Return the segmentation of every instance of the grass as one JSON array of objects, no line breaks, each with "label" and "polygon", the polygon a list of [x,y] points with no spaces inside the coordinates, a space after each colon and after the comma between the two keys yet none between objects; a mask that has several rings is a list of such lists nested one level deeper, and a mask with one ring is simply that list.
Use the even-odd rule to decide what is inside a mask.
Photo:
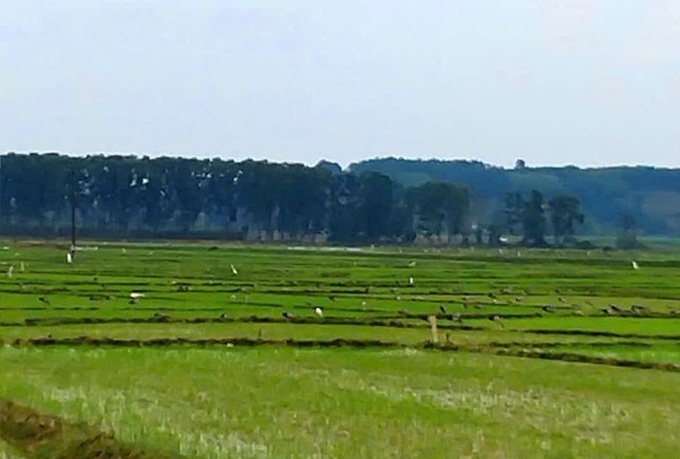
[{"label": "grass", "polygon": [[229,457],[457,457],[468,455],[515,457],[546,456],[669,457],[677,447],[680,419],[672,412],[679,407],[674,386],[680,382],[680,375],[475,355],[434,353],[419,351],[378,351],[263,349],[231,349],[218,352],[195,349],[101,349],[78,352],[62,349],[18,349],[6,351],[5,360],[24,375],[20,382],[4,374],[0,379],[2,386],[22,402],[75,418],[114,427],[121,439],[138,444],[165,445],[190,457],[220,458]]},{"label": "grass", "polygon": [[[619,253],[535,250],[495,250],[367,248],[355,249],[200,243],[88,243],[72,265],[66,264],[66,243],[5,240],[0,249],[0,343],[0,397],[115,434],[123,443],[151,451],[175,452],[191,458],[264,457],[674,457],[680,443],[677,386],[680,374],[668,371],[614,367],[615,359],[656,364],[680,362],[680,286],[677,282],[680,251]],[[118,347],[75,344],[14,345],[14,340],[48,337],[58,340],[71,338],[141,340],[172,338],[203,339],[245,338],[271,340],[375,340],[407,347],[387,349],[215,346]],[[425,316],[439,313],[439,339],[462,346],[459,352],[440,352],[419,346],[432,338]],[[598,358],[599,365],[513,357],[523,351]],[[16,451],[0,441],[0,457],[18,457]],[[610,316],[601,310],[614,304],[624,312]],[[137,304],[129,304],[132,291],[146,294]],[[171,319],[166,323],[152,320],[160,312]],[[630,312],[633,305],[645,307],[643,314]],[[324,318],[315,317],[315,307],[323,308]],[[292,322],[283,318],[284,311],[296,315]],[[469,353],[466,349],[490,350],[485,353]],[[205,323],[187,323],[200,318],[212,320]],[[230,321],[215,321],[224,312]]]}]

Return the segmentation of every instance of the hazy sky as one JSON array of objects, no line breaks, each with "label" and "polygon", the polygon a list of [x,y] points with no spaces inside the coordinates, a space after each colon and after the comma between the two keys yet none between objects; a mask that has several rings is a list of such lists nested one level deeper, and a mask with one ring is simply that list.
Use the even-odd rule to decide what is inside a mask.
[{"label": "hazy sky", "polygon": [[521,156],[529,165],[564,164],[588,165],[641,164],[680,166],[680,1],[676,0],[458,0],[57,0],[1,0],[0,5],[0,152],[125,153],[268,159],[313,164],[323,158],[344,164],[377,156],[464,158],[511,166]]}]

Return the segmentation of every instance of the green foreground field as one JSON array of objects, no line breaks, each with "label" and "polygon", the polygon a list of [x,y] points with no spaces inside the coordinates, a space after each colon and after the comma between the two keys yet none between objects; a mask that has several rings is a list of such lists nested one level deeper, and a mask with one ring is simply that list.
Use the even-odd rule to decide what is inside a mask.
[{"label": "green foreground field", "polygon": [[[173,452],[190,458],[373,457],[675,457],[680,446],[680,282],[680,253],[670,251],[634,252],[367,248],[359,249],[207,244],[85,244],[69,265],[66,244],[23,241],[0,241],[0,397],[115,434],[120,441],[146,450]],[[5,428],[0,434],[0,457],[39,457],[15,444]],[[428,315],[437,315],[438,343],[433,344]],[[131,292],[144,295],[132,301]]]}]

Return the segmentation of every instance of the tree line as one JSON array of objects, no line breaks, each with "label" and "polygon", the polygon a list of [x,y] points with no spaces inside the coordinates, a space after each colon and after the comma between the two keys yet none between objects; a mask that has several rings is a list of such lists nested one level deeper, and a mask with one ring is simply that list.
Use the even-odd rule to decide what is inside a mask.
[{"label": "tree line", "polygon": [[622,166],[597,168],[559,167],[531,167],[521,160],[517,160],[514,168],[495,167],[478,161],[458,160],[417,160],[398,158],[377,158],[350,164],[349,170],[358,174],[369,171],[387,174],[394,180],[406,186],[415,186],[431,181],[446,181],[464,183],[469,187],[471,196],[471,219],[484,221],[504,203],[502,196],[509,192],[520,192],[529,199],[534,189],[540,191],[548,200],[557,195],[578,196],[583,213],[588,216],[581,226],[581,233],[605,236],[620,233],[626,225],[624,220],[635,221],[635,231],[649,235],[680,236],[680,169],[641,166],[629,167]]},{"label": "tree line", "polygon": [[79,234],[112,237],[195,237],[236,238],[246,240],[314,240],[348,243],[436,241],[442,243],[499,244],[504,233],[521,234],[523,245],[546,246],[546,230],[551,227],[555,244],[563,244],[573,237],[577,225],[584,221],[578,197],[558,194],[545,202],[542,194],[535,190],[528,198],[519,193],[498,196],[502,206],[484,222],[472,221],[470,188],[462,183],[432,181],[412,186],[406,186],[379,172],[348,173],[333,163],[321,162],[316,167],[248,160],[240,162],[218,159],[155,158],[127,156],[101,156],[73,157],[56,154],[8,154],[0,157],[0,234],[63,236],[69,235],[73,207]]}]

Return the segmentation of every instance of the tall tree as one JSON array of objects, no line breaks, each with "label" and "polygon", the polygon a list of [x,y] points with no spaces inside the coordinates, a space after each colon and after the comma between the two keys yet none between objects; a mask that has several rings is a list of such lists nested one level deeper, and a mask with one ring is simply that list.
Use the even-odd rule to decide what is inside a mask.
[{"label": "tall tree", "polygon": [[552,224],[555,245],[563,244],[565,237],[573,236],[575,232],[575,224],[584,224],[584,215],[581,211],[580,199],[576,196],[570,195],[559,195],[552,198],[549,202],[551,224]]},{"label": "tall tree", "polygon": [[360,203],[360,217],[365,224],[362,229],[365,237],[368,241],[377,241],[380,237],[389,233],[389,227],[392,215],[393,205],[393,183],[387,175],[376,173],[365,173],[360,178],[361,185],[359,191]]},{"label": "tall tree", "polygon": [[505,217],[505,224],[509,233],[513,235],[520,233],[519,229],[522,225],[523,214],[525,210],[525,202],[520,192],[508,192],[503,197],[503,214]]},{"label": "tall tree", "polygon": [[409,189],[407,193],[407,202],[413,213],[415,230],[423,232],[427,235],[444,235],[448,237],[462,232],[463,226],[469,207],[469,194],[466,186],[443,182],[429,182],[423,185]]},{"label": "tall tree", "polygon": [[522,244],[532,247],[543,247],[547,245],[545,240],[546,224],[544,201],[543,195],[538,190],[533,190],[530,199],[524,203],[522,215],[523,239]]}]

